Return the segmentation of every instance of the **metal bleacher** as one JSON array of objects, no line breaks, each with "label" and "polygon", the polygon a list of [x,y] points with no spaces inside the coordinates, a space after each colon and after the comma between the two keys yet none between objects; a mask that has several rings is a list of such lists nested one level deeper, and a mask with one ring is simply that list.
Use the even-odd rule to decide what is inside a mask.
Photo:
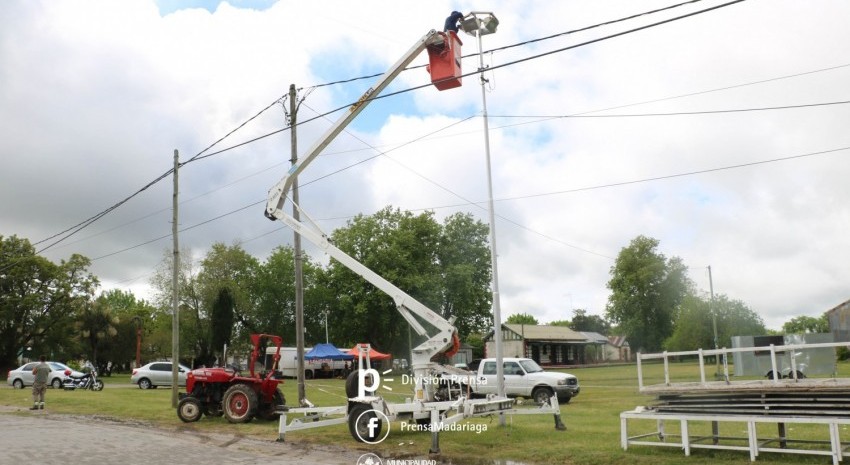
[{"label": "metal bleacher", "polygon": [[[834,465],[838,465],[848,455],[849,437],[842,442],[841,434],[850,424],[850,378],[837,378],[834,368],[829,376],[807,378],[796,361],[810,351],[834,350],[838,347],[850,347],[850,343],[818,343],[677,352],[637,355],[639,392],[655,397],[652,402],[621,414],[621,445],[625,451],[630,446],[680,447],[688,457],[693,449],[737,450],[749,452],[752,462],[763,452],[831,456]],[[752,356],[757,353],[768,366],[770,378],[731,377],[729,371],[729,356]],[[699,364],[699,380],[682,380],[679,374],[673,382],[670,367],[671,360],[697,357]],[[661,383],[646,384],[644,362],[661,360],[665,377]],[[722,359],[722,370],[718,369],[710,379],[706,374],[706,358]],[[784,370],[788,377],[783,377],[783,364],[791,365]]]}]

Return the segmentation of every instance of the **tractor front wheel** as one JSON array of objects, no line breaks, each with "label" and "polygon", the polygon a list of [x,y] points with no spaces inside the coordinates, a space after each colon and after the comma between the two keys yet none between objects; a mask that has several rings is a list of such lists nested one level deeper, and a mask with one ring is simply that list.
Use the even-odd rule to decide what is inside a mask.
[{"label": "tractor front wheel", "polygon": [[253,390],[250,386],[241,383],[232,386],[225,392],[222,403],[225,417],[230,423],[246,423],[251,421],[255,415],[258,409],[258,399],[257,392]]},{"label": "tractor front wheel", "polygon": [[179,418],[184,422],[196,422],[202,417],[202,411],[200,402],[196,397],[188,396],[180,400],[177,407],[177,413]]}]

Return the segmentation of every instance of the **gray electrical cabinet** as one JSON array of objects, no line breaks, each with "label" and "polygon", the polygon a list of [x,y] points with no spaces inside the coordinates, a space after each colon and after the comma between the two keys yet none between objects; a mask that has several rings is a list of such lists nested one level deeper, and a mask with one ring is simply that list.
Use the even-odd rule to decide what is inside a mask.
[{"label": "gray electrical cabinet", "polygon": [[733,353],[734,371],[735,376],[756,376],[774,378],[773,367],[771,360],[770,345],[775,346],[776,370],[781,378],[793,378],[792,367],[793,356],[798,378],[802,378],[814,375],[833,375],[836,371],[836,353],[834,347],[822,347],[783,349],[783,346],[807,344],[832,343],[835,339],[831,333],[808,333],[798,334],[759,336],[732,336],[732,348],[765,347],[761,350]]}]

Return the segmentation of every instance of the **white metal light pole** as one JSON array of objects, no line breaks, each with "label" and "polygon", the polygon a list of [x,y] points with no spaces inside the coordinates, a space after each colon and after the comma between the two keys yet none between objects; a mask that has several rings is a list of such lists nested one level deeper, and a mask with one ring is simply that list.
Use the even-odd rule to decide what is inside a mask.
[{"label": "white metal light pole", "polygon": [[329,343],[328,330],[328,318],[329,310],[326,309],[324,312],[326,336],[326,344]]},{"label": "white metal light pole", "polygon": [[[464,32],[477,38],[484,127],[485,150],[488,193],[489,229],[491,250],[494,332],[494,341],[497,363],[497,392],[500,397],[505,395],[502,339],[500,302],[495,225],[495,213],[493,196],[491,162],[490,155],[489,128],[486,99],[486,87],[487,80],[484,76],[485,68],[483,58],[482,36],[495,33],[499,23],[493,12],[481,12],[473,11],[465,16],[461,26]],[[505,426],[505,419],[504,414],[500,414],[499,419],[500,425]]]},{"label": "white metal light pole", "polygon": [[[716,311],[714,303],[714,296],[711,266],[707,266],[710,288],[710,297],[709,308],[712,319],[714,349],[718,350],[718,335],[716,315]],[[715,378],[719,379],[720,375],[719,359],[719,355],[715,355],[716,367]]]}]

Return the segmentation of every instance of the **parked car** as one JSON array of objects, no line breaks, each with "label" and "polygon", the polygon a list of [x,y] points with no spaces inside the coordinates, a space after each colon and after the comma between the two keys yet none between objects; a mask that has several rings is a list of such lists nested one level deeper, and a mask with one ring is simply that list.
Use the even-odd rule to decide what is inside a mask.
[{"label": "parked car", "polygon": [[[140,389],[144,389],[155,388],[159,386],[170,386],[172,383],[172,362],[153,362],[138,368],[134,369],[130,379],[131,383],[138,385]],[[178,386],[186,386],[186,375],[191,369],[182,365],[178,364]]]},{"label": "parked car", "polygon": [[[16,369],[9,371],[7,375],[7,383],[14,388],[18,389],[22,389],[26,386],[31,386],[34,381],[34,376],[32,373],[33,368],[40,362],[30,362]],[[52,361],[45,362],[52,368],[48,378],[49,385],[57,389],[61,388],[66,376],[66,370],[70,371],[73,376],[81,376],[84,374],[72,369],[63,363]]]},{"label": "parked car", "polygon": [[[509,397],[529,397],[539,404],[548,403],[551,396],[557,396],[560,403],[565,404],[580,393],[580,386],[577,378],[571,374],[551,371],[546,371],[530,358],[514,358],[504,357],[503,362],[503,371],[505,394]],[[473,361],[470,366],[477,362],[476,378],[469,384],[473,394],[480,396],[497,393],[497,364],[495,358],[488,358],[478,361]]]}]

